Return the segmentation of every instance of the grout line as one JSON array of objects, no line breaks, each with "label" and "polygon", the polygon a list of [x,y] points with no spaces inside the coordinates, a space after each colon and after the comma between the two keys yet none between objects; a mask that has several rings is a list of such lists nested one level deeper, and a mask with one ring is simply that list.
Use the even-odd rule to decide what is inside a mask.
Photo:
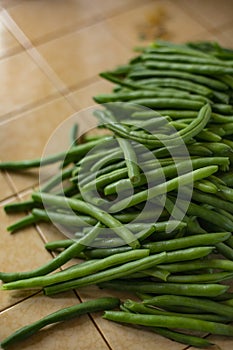
[{"label": "grout line", "polygon": [[[228,25],[231,23],[229,22],[228,22],[219,26],[220,27],[213,27],[213,25],[209,23],[206,24],[206,23],[200,15],[199,17],[199,12],[194,15],[192,9],[187,6],[185,2],[181,4],[178,2],[175,4],[182,10],[205,28],[209,33],[214,35],[219,34],[219,28],[220,30],[222,26]],[[169,1],[171,0],[167,0]]]},{"label": "grout line", "polygon": [[3,9],[0,14],[0,18],[2,19],[4,24],[7,28],[16,38],[21,44],[33,60],[57,89],[76,111],[77,107],[72,96],[67,95],[71,92],[65,84],[59,77],[56,73],[50,66],[48,63],[38,51],[32,44],[29,39],[20,28],[14,21],[7,11]]},{"label": "grout line", "polygon": [[18,192],[16,187],[8,172],[7,171],[3,171],[4,174],[5,172],[5,176],[6,180],[14,194],[18,194],[16,193]]},{"label": "grout line", "polygon": [[110,350],[112,350],[113,349],[106,338],[104,334],[101,330],[97,323],[94,319],[94,318],[91,314],[87,314],[89,315],[89,317],[93,323],[93,324],[102,338],[104,342]]},{"label": "grout line", "polygon": [[[32,47],[37,45],[41,45],[53,40],[57,39],[70,33],[72,33],[78,30],[84,29],[102,22],[106,20],[107,18],[111,18],[132,9],[140,7],[141,5],[140,1],[134,3],[124,4],[114,10],[115,11],[109,10],[104,13],[101,11],[94,14],[92,18],[85,19],[80,23],[75,23],[69,26],[65,27],[61,30],[54,31],[50,33],[44,35],[44,36],[33,39],[33,43],[23,34],[24,39],[26,38],[27,43]],[[143,5],[147,3],[152,3],[154,0],[144,0]],[[8,8],[16,6],[14,5],[8,6],[4,8],[8,13]],[[16,26],[18,25],[14,22]],[[26,1],[22,1],[23,3]],[[2,10],[4,10],[3,6]],[[13,20],[11,16],[11,20]]]},{"label": "grout line", "polygon": [[23,113],[31,110],[35,108],[39,107],[43,105],[51,102],[57,99],[62,97],[58,92],[57,93],[51,94],[51,95],[41,99],[41,100],[30,103],[16,109],[11,112],[5,114],[1,116],[0,117],[0,126],[7,123],[17,119],[21,117]]},{"label": "grout line", "polygon": [[0,310],[0,315],[5,312],[13,308],[17,305],[25,301],[26,300],[31,298],[40,293],[41,293],[41,290],[38,291],[28,296],[24,297],[24,298],[17,301],[11,305],[7,306],[4,308]]}]

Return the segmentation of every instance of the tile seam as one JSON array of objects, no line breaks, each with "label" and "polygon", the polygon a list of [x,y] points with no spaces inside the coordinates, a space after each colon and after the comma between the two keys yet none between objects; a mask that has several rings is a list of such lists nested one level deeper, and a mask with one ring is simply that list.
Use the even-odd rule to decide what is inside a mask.
[{"label": "tile seam", "polygon": [[[175,5],[185,12],[187,14],[196,21],[203,26],[203,28],[207,30],[208,32],[212,34],[216,34],[216,30],[218,30],[218,27],[213,27],[210,23],[206,23],[196,12],[195,16],[192,12],[192,10],[193,9],[189,8],[185,3],[183,7],[178,1]],[[168,0],[166,0],[170,2],[172,1]],[[225,25],[224,23],[223,25]],[[221,25],[220,26],[221,28]]]},{"label": "tile seam", "polygon": [[4,8],[0,14],[1,18],[3,22],[7,28],[16,38],[21,44],[30,56],[40,69],[46,76],[56,89],[68,102],[76,111],[76,107],[77,108],[72,97],[68,96],[70,91],[63,81],[59,78],[55,71],[51,68],[49,64],[32,44],[29,39],[15,22],[8,12]]},{"label": "tile seam", "polygon": [[15,302],[16,303],[10,304],[12,305],[7,306],[0,310],[0,315],[5,312],[6,312],[11,309],[12,309],[19,304],[31,298],[33,298],[33,297],[41,292],[41,290],[37,291],[31,295],[27,296],[20,300]]}]

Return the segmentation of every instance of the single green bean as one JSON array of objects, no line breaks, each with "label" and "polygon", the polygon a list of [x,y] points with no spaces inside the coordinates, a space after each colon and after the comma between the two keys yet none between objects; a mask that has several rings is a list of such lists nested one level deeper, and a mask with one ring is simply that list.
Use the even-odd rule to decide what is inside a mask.
[{"label": "single green bean", "polygon": [[19,329],[12,334],[6,338],[1,342],[1,347],[4,349],[13,344],[19,341],[21,341],[32,335],[38,331],[42,328],[46,326],[54,323],[61,322],[74,318],[81,315],[93,312],[102,311],[116,308],[120,304],[120,300],[116,298],[104,297],[105,298],[100,298],[93,300],[87,301],[76,305],[61,309],[44,317],[39,320],[34,322]]},{"label": "single green bean", "polygon": [[192,275],[185,275],[179,276],[181,275],[168,276],[167,281],[167,282],[178,283],[215,283],[220,282],[226,280],[232,279],[233,275],[233,273],[231,272],[217,272],[215,273],[196,274]]},{"label": "single green bean", "polygon": [[20,219],[16,222],[7,227],[7,230],[11,232],[12,233],[17,231],[23,228],[30,226],[39,222],[40,220],[40,219],[32,214],[28,214],[28,215]]},{"label": "single green bean", "polygon": [[188,335],[188,334],[175,331],[164,328],[158,327],[150,327],[149,330],[163,336],[167,338],[181,343],[186,344],[197,347],[198,348],[202,348],[214,345],[214,344],[210,342],[203,338],[201,338],[197,336],[192,335]]},{"label": "single green bean", "polygon": [[196,260],[189,262],[180,262],[169,264],[160,265],[158,266],[160,269],[164,269],[172,273],[176,273],[188,271],[197,271],[201,269],[221,269],[227,271],[233,271],[233,262],[229,260],[223,259],[207,259],[203,260]]},{"label": "single green bean", "polygon": [[127,323],[142,325],[151,327],[155,326],[155,327],[176,328],[195,330],[205,332],[209,332],[213,334],[219,334],[229,336],[233,336],[233,327],[229,325],[202,320],[197,320],[185,317],[175,316],[147,315],[149,314],[135,314],[119,311],[106,311],[103,316],[106,319],[111,320],[116,322]]},{"label": "single green bean", "polygon": [[128,175],[129,178],[132,183],[136,183],[139,182],[140,178],[140,170],[138,164],[137,156],[132,145],[128,140],[120,138],[117,138],[117,140],[122,151],[124,155],[127,169]]},{"label": "single green bean", "polygon": [[27,211],[39,206],[40,208],[40,205],[36,203],[32,200],[28,200],[26,201],[6,204],[4,207],[5,212],[8,213],[16,213],[24,211]]},{"label": "single green bean", "polygon": [[233,74],[233,67],[227,67],[223,65],[222,66],[218,66],[211,64],[192,64],[167,62],[159,61],[155,61],[149,60],[145,62],[145,66],[147,69],[147,67],[151,69],[168,69],[181,71],[200,74],[209,75],[214,74],[212,75],[216,75]]},{"label": "single green bean", "polygon": [[220,232],[218,233],[211,233],[195,235],[168,240],[156,242],[150,242],[143,245],[144,248],[150,249],[151,254],[152,253],[157,253],[163,251],[169,251],[186,248],[205,245],[207,246],[210,245],[214,245],[220,242],[222,242],[226,240],[231,236],[231,232]]},{"label": "single green bean", "polygon": [[54,222],[59,223],[65,226],[78,226],[95,225],[97,221],[89,216],[85,215],[78,215],[73,212],[72,214],[66,214],[55,212],[49,210],[37,209],[32,209],[32,214],[37,218],[44,221],[50,221]]}]

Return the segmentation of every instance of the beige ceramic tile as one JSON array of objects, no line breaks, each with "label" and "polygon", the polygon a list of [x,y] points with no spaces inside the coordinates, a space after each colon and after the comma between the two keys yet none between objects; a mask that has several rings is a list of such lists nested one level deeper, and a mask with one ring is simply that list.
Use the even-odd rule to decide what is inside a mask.
[{"label": "beige ceramic tile", "polygon": [[0,6],[7,8],[12,6],[17,5],[24,0],[0,0]]},{"label": "beige ceramic tile", "polygon": [[197,19],[201,24],[207,28],[216,28],[221,26],[228,22],[232,22],[233,4],[232,0],[221,0],[223,1],[215,0],[194,0],[190,1],[182,0],[177,0],[177,3],[186,11],[192,16]]},{"label": "beige ceramic tile", "polygon": [[[0,233],[1,244],[0,253],[0,261],[1,271],[5,272],[26,271],[38,267],[51,259],[51,255],[44,249],[44,245],[40,237],[34,228],[32,227],[11,234],[7,231],[7,227],[12,224],[25,215],[26,214],[5,214],[3,204],[0,208],[0,220],[1,224]],[[17,291],[0,291],[0,308],[1,310],[21,300],[30,294],[32,294],[32,291],[24,293]],[[9,201],[6,203],[10,203],[13,201]]]},{"label": "beige ceramic tile", "polygon": [[181,42],[189,39],[189,36],[203,31],[204,27],[187,14],[179,7],[175,6],[175,2],[165,0],[163,1],[156,1],[141,7],[125,12],[121,15],[115,16],[106,21],[108,25],[115,37],[130,48],[140,45],[145,45],[158,38],[177,42]]},{"label": "beige ceramic tile", "polygon": [[13,194],[13,190],[9,184],[8,180],[7,182],[6,174],[2,172],[0,172],[0,181],[1,185],[0,190],[0,201],[1,201],[9,197]]},{"label": "beige ceramic tile", "polygon": [[114,86],[114,84],[101,78],[97,78],[99,79],[95,82],[77,90],[75,90],[68,96],[72,98],[72,99],[79,109],[82,108],[86,108],[91,107],[96,104],[94,100],[93,99],[94,96],[103,93],[107,93],[111,92]]},{"label": "beige ceramic tile", "polygon": [[53,37],[57,37],[66,31],[70,30],[75,26],[83,26],[92,20],[93,22],[99,13],[99,7],[94,4],[92,0],[72,0],[64,1],[60,0],[54,1],[43,0],[41,1],[27,1],[20,3],[20,4],[9,9],[9,13],[16,23],[29,39],[32,43],[36,43],[49,40]]},{"label": "beige ceramic tile", "polygon": [[87,80],[95,77],[102,71],[115,67],[115,65],[120,64],[128,58],[130,54],[128,50],[112,37],[104,23],[94,25],[59,38],[37,47],[38,51],[45,59],[61,80],[69,87],[75,87]]},{"label": "beige ceramic tile", "polygon": [[0,61],[0,74],[1,78],[0,95],[1,102],[0,107],[0,118],[8,116],[9,117],[16,113],[18,110],[28,108],[33,104],[38,103],[58,93],[57,91],[46,76],[28,55],[27,53],[23,52]]},{"label": "beige ceramic tile", "polygon": [[[109,349],[102,337],[90,319],[86,314],[75,319],[58,324],[42,330],[28,339],[22,342],[11,346],[12,350],[21,349],[40,350],[44,349],[49,350],[61,350],[65,349],[74,350],[88,350],[92,349],[101,350],[105,350]],[[64,293],[55,298],[47,297],[41,294],[38,294],[24,301],[12,308],[5,311],[0,314],[1,329],[0,332],[0,341],[17,329],[25,325],[33,322],[48,314],[56,311],[62,308],[68,307],[79,303],[77,297],[71,292],[69,293]]]},{"label": "beige ceramic tile", "polygon": [[[67,118],[75,111],[64,98],[59,98],[40,106],[27,112],[23,113],[16,118],[8,121],[0,126],[0,140],[1,138],[0,151],[1,157],[3,161],[29,159],[41,157],[44,149],[55,129]],[[38,183],[38,173],[37,169],[20,172],[11,172],[10,175],[18,191],[21,191]],[[51,146],[51,153],[55,153],[63,150],[64,145],[69,142],[69,130],[65,129],[61,138]]]},{"label": "beige ceramic tile", "polygon": [[224,43],[224,45],[225,45],[230,48],[233,48],[233,25],[232,23],[231,27],[225,30],[221,31],[221,36]]},{"label": "beige ceramic tile", "polygon": [[[119,1],[111,0],[106,1],[104,0],[94,0],[96,6],[100,9],[102,16],[107,17],[115,14],[116,13],[124,12],[125,11],[131,7],[134,8],[132,7],[140,6],[141,4],[141,0],[117,0]],[[151,1],[149,0],[144,0],[144,3]]]},{"label": "beige ceramic tile", "polygon": [[0,58],[5,57],[9,55],[11,55],[21,50],[22,50],[22,48],[18,41],[15,38],[7,29],[0,19]]},{"label": "beige ceramic tile", "polygon": [[[9,9],[9,13],[16,23],[29,39],[33,43],[35,43],[47,41],[54,37],[58,37],[66,32],[71,31],[76,27],[83,27],[100,20],[105,17],[117,12],[123,11],[129,7],[138,5],[141,1],[137,0],[122,0],[118,1],[110,0],[106,1],[102,0],[71,0],[65,1],[59,0],[55,1],[51,0],[46,0],[38,1],[37,0],[20,2],[17,6],[13,6]],[[41,18],[43,18],[43,26],[41,26]]]},{"label": "beige ceramic tile", "polygon": [[[80,135],[83,135],[85,133],[92,133],[92,134],[97,132],[96,127],[98,124],[98,119],[93,116],[93,112],[98,106],[93,99],[93,96],[103,93],[107,93],[111,92],[114,85],[111,83],[99,77],[96,82],[77,90],[74,90],[69,96],[69,97],[77,107],[77,116],[76,114],[77,121],[85,120],[85,122],[79,130]],[[103,133],[103,130],[99,130],[100,133]]]}]

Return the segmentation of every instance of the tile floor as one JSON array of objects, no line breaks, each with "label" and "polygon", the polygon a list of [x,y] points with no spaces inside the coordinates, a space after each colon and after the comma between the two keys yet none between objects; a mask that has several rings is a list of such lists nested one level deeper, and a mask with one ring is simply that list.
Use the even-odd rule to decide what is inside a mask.
[{"label": "tile floor", "polygon": [[[92,96],[97,93],[110,91],[111,85],[98,77],[99,72],[125,62],[134,55],[132,47],[145,44],[158,37],[176,42],[183,42],[189,40],[217,40],[225,46],[233,47],[233,0],[195,0],[189,1],[173,0],[106,0],[34,0],[28,1],[18,0],[1,0],[0,6],[0,160],[40,157],[53,131],[65,120],[76,112],[93,105]],[[47,329],[20,344],[20,349],[42,350],[78,349],[121,350],[139,350],[143,349],[178,350],[187,349],[183,345],[170,341],[151,333],[113,324],[102,319],[100,313],[93,316],[88,316]],[[38,266],[49,260],[51,256],[44,248],[44,242],[62,238],[61,232],[47,224],[36,226],[13,235],[8,234],[5,228],[19,216],[4,214],[3,204],[30,196],[30,191],[38,184],[39,178],[37,169],[23,173],[0,172],[0,205],[0,234],[1,238],[0,259],[0,270],[6,271],[25,270]],[[77,294],[70,292],[54,298],[46,298],[41,294],[34,291],[23,292],[0,292],[0,340],[18,328],[58,309],[106,293],[94,287],[81,289]],[[233,345],[232,340],[217,337],[213,340],[224,350],[229,350]],[[19,349],[17,345],[11,349]],[[58,146],[63,147],[63,142]]]}]

